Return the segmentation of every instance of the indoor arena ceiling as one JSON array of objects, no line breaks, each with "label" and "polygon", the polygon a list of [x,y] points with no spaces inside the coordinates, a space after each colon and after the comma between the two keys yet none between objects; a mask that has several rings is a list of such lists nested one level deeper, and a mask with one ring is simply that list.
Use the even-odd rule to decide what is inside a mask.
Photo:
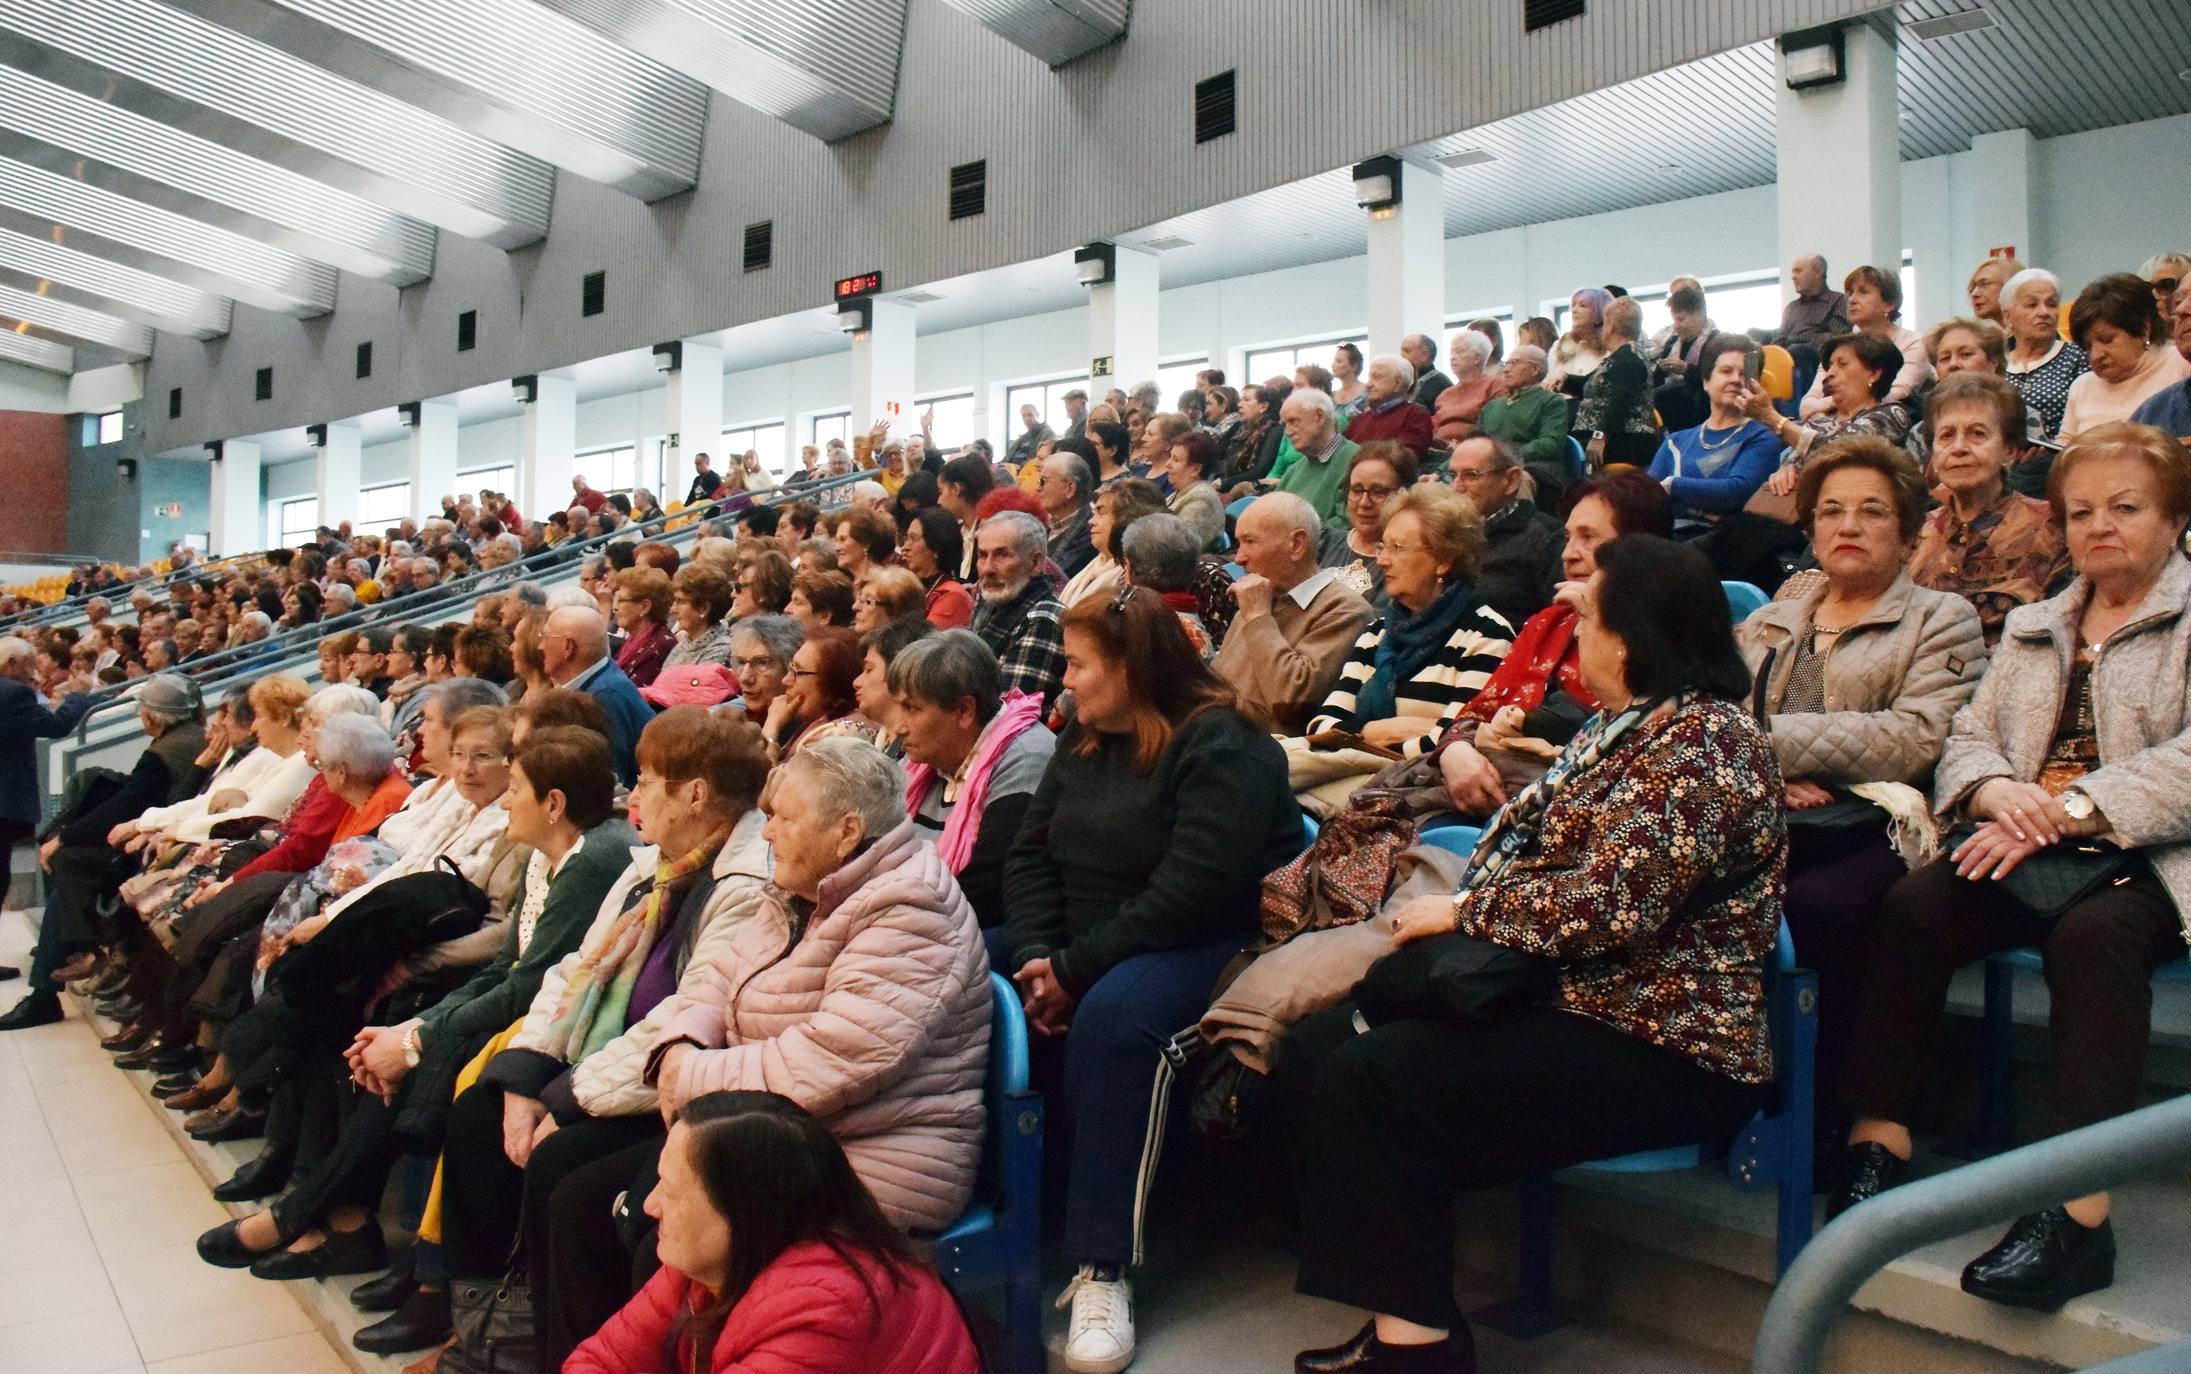
[{"label": "indoor arena ceiling", "polygon": [[[305,318],[334,310],[339,270],[401,286],[431,277],[441,232],[513,249],[549,233],[558,175],[584,177],[646,202],[691,188],[699,176],[710,99],[720,93],[825,141],[871,129],[892,117],[910,0],[0,0],[0,358],[62,372],[146,356],[156,330],[209,339],[225,333],[235,302]],[[1460,235],[1766,184],[1774,177],[1771,47],[1758,44],[1407,149],[1406,155],[1445,162],[1446,232]],[[1904,158],[1960,151],[1975,134],[2023,126],[2042,138],[2191,111],[2191,34],[2169,0],[1908,0],[1899,6]],[[1120,236],[1159,251],[1169,286],[1362,252],[1363,229],[1344,168]],[[917,0],[956,8],[1053,68],[1117,39],[1130,21],[1130,0]],[[1063,256],[1008,270],[1013,291],[972,290],[971,279],[930,284],[919,322],[923,333],[1077,303],[1080,294]],[[823,328],[727,331],[767,339],[755,359],[842,347]]]}]

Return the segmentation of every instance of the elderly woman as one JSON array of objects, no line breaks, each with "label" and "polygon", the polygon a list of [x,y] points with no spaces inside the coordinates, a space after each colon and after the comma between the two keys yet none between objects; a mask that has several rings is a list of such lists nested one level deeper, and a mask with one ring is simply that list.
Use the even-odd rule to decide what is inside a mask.
[{"label": "elderly woman", "polygon": [[1474,581],[1486,548],[1481,519],[1470,501],[1448,488],[1416,485],[1406,488],[1385,507],[1386,529],[1377,556],[1391,610],[1370,624],[1354,647],[1320,713],[1308,724],[1310,738],[1330,731],[1355,736],[1374,749],[1409,758],[1429,750],[1506,655],[1514,629],[1482,601]]},{"label": "elderly woman", "polygon": [[720,709],[739,714],[758,727],[766,723],[785,688],[793,658],[804,636],[797,622],[783,615],[756,615],[738,621],[730,633],[731,663],[737,676],[739,696]]},{"label": "elderly woman", "polygon": [[2191,255],[2171,252],[2165,252],[2149,257],[2140,267],[2138,276],[2146,282],[2159,308],[2166,312],[2177,289],[2187,277],[2191,277]]},{"label": "elderly woman", "polygon": [[2085,429],[2128,418],[2149,397],[2191,376],[2191,363],[2173,347],[2164,313],[2144,280],[2126,273],[2106,275],[2087,285],[2071,307],[2070,328],[2073,339],[2087,354],[2089,371],[2071,383],[2058,433],[2065,445]]},{"label": "elderly woman", "polygon": [[[2181,784],[2191,737],[2182,732],[2191,700],[2191,569],[2180,549],[2191,511],[2191,459],[2173,438],[2147,427],[2116,423],[2083,432],[2058,460],[2051,486],[2078,576],[2060,596],[2012,611],[1992,666],[1947,743],[1934,785],[1940,815],[1976,826],[1956,831],[1954,851],[1896,884],[1874,923],[1854,1044],[1842,1079],[1841,1102],[1857,1119],[1845,1168],[1828,1210],[1835,1214],[1905,1179],[1913,1147],[1909,1127],[1927,1093],[1928,1050],[1955,970],[1994,951],[2031,944],[2042,949],[2051,997],[2052,1060],[2042,1130],[2053,1136],[2135,1108],[2148,1038],[2151,971],[2184,955],[2186,903],[2191,895],[2191,796]],[[1965,1268],[1964,1291],[1999,1302],[2048,1311],[2113,1281],[2115,1252],[2107,1195],[2098,1193],[2018,1219],[2001,1243]],[[2063,902],[2064,884],[2025,879],[2024,865],[2075,865],[2074,895]]]},{"label": "elderly woman", "polygon": [[1937,380],[1962,373],[1975,372],[2005,378],[2009,335],[1998,323],[1981,318],[1955,317],[1936,324],[1924,336],[1925,353]]},{"label": "elderly woman", "polygon": [[1932,435],[1932,474],[1939,484],[1941,504],[1928,515],[1907,563],[1910,578],[1922,587],[1963,596],[1976,607],[1988,649],[1996,645],[2008,612],[2046,597],[2068,571],[2063,536],[2047,503],[2011,489],[2004,475],[2024,433],[2026,411],[2023,397],[2004,379],[1980,373],[1945,379],[1928,395],[1927,416]]},{"label": "elderly woman", "polygon": [[[1903,297],[1899,272],[1866,265],[1851,270],[1844,282],[1849,322],[1854,333],[1891,341],[1901,358],[1880,401],[1901,402],[1913,396],[1931,377],[1931,368],[1925,357],[1923,338],[1899,323]],[[1842,400],[1824,389],[1825,364],[1822,356],[1820,372],[1799,405],[1798,417],[1807,420],[1830,413],[1839,408]]]},{"label": "elderly woman", "polygon": [[790,757],[816,741],[841,735],[873,740],[877,725],[859,714],[855,686],[864,661],[857,634],[847,628],[825,626],[806,633],[792,657],[782,693],[769,705],[762,728],[772,760]]},{"label": "elderly woman", "polygon": [[1218,460],[1217,442],[1207,433],[1195,428],[1179,436],[1170,444],[1165,472],[1171,486],[1166,510],[1186,522],[1204,550],[1217,550],[1224,542],[1226,524],[1224,502],[1212,480]]},{"label": "elderly woman", "polygon": [[631,519],[636,524],[659,520],[665,513],[658,499],[651,490],[642,487],[633,489],[632,498]]},{"label": "elderly woman", "polygon": [[[2060,332],[2060,283],[2052,273],[2039,268],[2027,268],[2012,276],[2001,289],[2002,323],[2012,338],[2004,369],[2008,379],[2023,396],[2028,410],[2036,417],[2036,437],[2050,440],[2059,430],[2071,385],[2088,369],[2088,358],[2081,346],[2063,339]],[[2026,495],[2044,496],[2043,481],[2035,487],[2019,487]]]},{"label": "elderly woman", "polygon": [[645,688],[657,678],[678,642],[668,623],[674,608],[672,579],[658,568],[636,566],[619,572],[614,577],[613,619],[624,640],[615,662],[636,687]]},{"label": "elderly woman", "polygon": [[869,634],[898,619],[923,614],[926,603],[926,590],[916,576],[904,567],[878,567],[862,582],[855,594],[852,630],[862,635]]},{"label": "elderly woman", "polygon": [[1394,497],[1414,487],[1421,470],[1413,452],[1397,441],[1378,441],[1362,446],[1352,455],[1343,490],[1343,519],[1326,522],[1319,542],[1319,566],[1337,569],[1337,577],[1381,613],[1389,609],[1379,557],[1381,551],[1389,507]]},{"label": "elderly woman", "polygon": [[1744,405],[1750,415],[1765,424],[1785,447],[1767,486],[1775,496],[1792,495],[1808,455],[1832,440],[1855,434],[1875,435],[1898,445],[1905,444],[1914,422],[1910,406],[1890,398],[1903,355],[1890,338],[1882,334],[1861,332],[1828,339],[1823,346],[1819,386],[1830,399],[1830,407],[1796,422],[1779,415],[1761,389],[1751,388]]},{"label": "elderly woman", "polygon": [[971,631],[957,630],[925,637],[902,648],[889,665],[888,682],[907,765],[909,816],[933,841],[984,928],[1000,925],[1005,915],[1003,879],[1006,857],[1054,751],[1055,738],[1042,722],[1040,698],[1022,693],[1005,694],[996,655]]},{"label": "elderly woman", "polygon": [[680,568],[671,582],[670,614],[675,623],[676,645],[668,651],[661,665],[666,668],[710,664],[727,664],[731,656],[730,631],[723,621],[733,608],[734,594],[730,583],[718,569],[706,563],[695,562]]},{"label": "elderly woman", "polygon": [[789,558],[779,550],[766,547],[741,547],[734,561],[733,599],[730,617],[734,623],[755,615],[781,615],[790,600],[793,576]]},{"label": "elderly woman", "polygon": [[1285,388],[1250,383],[1238,390],[1238,424],[1230,437],[1220,484],[1232,500],[1252,493],[1255,485],[1270,473],[1285,437],[1277,419],[1287,394]]},{"label": "elderly woman", "polygon": [[1000,968],[1011,973],[1038,1034],[1066,1039],[1062,1091],[1071,1137],[1063,1252],[1079,1269],[1064,1298],[1072,1307],[1064,1354],[1070,1369],[1124,1369],[1135,1346],[1126,1266],[1139,1258],[1137,1201],[1159,1044],[1200,1015],[1216,977],[1254,931],[1260,879],[1300,849],[1301,825],[1277,742],[1235,708],[1233,692],[1201,661],[1158,596],[1133,588],[1108,602],[1082,601],[1062,620],[1067,686],[1078,705],[1013,842],[1004,871],[1005,925],[989,937]]},{"label": "elderly woman", "polygon": [[1667,433],[1649,467],[1648,476],[1660,483],[1675,503],[1678,518],[1703,523],[1740,510],[1773,473],[1782,447],[1761,413],[1780,418],[1754,380],[1761,350],[1743,335],[1719,334],[1704,345],[1698,363],[1709,414],[1701,426]]},{"label": "elderly woman", "polygon": [[1065,584],[1059,599],[1067,609],[1084,601],[1114,595],[1124,584],[1122,549],[1124,531],[1139,519],[1165,510],[1165,499],[1159,488],[1145,479],[1130,476],[1098,490],[1093,502],[1090,517],[1090,538],[1097,555]]},{"label": "elderly woman", "polygon": [[210,841],[217,825],[243,818],[273,819],[286,815],[311,780],[313,769],[302,753],[303,711],[312,691],[303,679],[286,673],[261,678],[248,688],[249,733],[257,745],[214,776],[200,793],[173,806],[149,808],[134,821],[135,836],[124,847],[155,852],[171,844],[202,844]]},{"label": "elderly woman", "polygon": [[1552,347],[1543,384],[1547,388],[1559,392],[1572,402],[1579,399],[1589,378],[1605,360],[1610,349],[1603,336],[1605,312],[1614,298],[1601,288],[1588,287],[1577,290],[1571,297],[1568,329]]},{"label": "elderly woman", "polygon": [[1818,1049],[1821,1084],[1833,1085],[1855,1016],[1869,924],[1887,891],[1930,847],[1929,811],[1916,787],[1929,780],[1954,716],[1975,690],[1987,659],[1978,614],[1961,595],[1917,586],[1905,569],[1926,508],[1923,478],[1905,452],[1875,436],[1853,436],[1827,446],[1806,469],[1796,494],[1797,525],[1807,530],[1822,578],[1759,609],[1737,629],[1745,660],[1763,684],[1758,699],[1785,783],[1790,845],[1785,914],[1803,963],[1819,973],[1821,1016]]},{"label": "elderly woman", "polygon": [[810,564],[808,570],[798,573],[793,580],[793,590],[785,610],[808,634],[829,627],[846,628],[852,623],[854,607],[854,580],[840,570],[815,568]]},{"label": "elderly woman", "polygon": [[1605,309],[1601,337],[1604,359],[1585,380],[1572,431],[1574,439],[1583,444],[1592,466],[1648,464],[1659,446],[1660,435],[1651,400],[1652,369],[1637,347],[1642,333],[1641,307],[1626,297],[1612,301]]},{"label": "elderly woman", "polygon": [[1455,381],[1437,396],[1433,413],[1433,441],[1448,448],[1473,434],[1485,406],[1506,390],[1503,377],[1487,368],[1493,353],[1492,340],[1471,327],[1455,331],[1449,346],[1449,364]]},{"label": "elderly woman", "polygon": [[1966,294],[1970,304],[1972,316],[2006,328],[2004,290],[2005,284],[2025,269],[2023,263],[2012,256],[1986,258],[1971,273],[1966,284]]},{"label": "elderly woman", "polygon": [[1459,892],[1418,897],[1388,911],[1400,960],[1414,961],[1413,944],[1454,932],[1549,960],[1547,997],[1482,1025],[1460,1024],[1406,998],[1373,999],[1374,970],[1354,1006],[1331,1009],[1296,1028],[1278,1068],[1303,1186],[1300,1292],[1368,1309],[1372,1318],[1345,1344],[1300,1355],[1300,1370],[1474,1370],[1472,1339],[1453,1298],[1457,1189],[1488,1189],[1594,1158],[1727,1137],[1753,1115],[1771,1071],[1763,966],[1774,948],[1785,843],[1778,804],[1782,781],[1767,740],[1742,705],[1750,680],[1737,653],[1714,571],[1700,552],[1648,536],[1626,536],[1598,549],[1599,570],[1582,594],[1581,671],[1602,708],[1545,777],[1508,805],[1487,831]]}]

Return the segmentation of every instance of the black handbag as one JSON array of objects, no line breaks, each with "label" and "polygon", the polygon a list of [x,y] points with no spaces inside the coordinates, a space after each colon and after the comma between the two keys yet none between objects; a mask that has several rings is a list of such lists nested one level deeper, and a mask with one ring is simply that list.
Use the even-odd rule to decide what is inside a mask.
[{"label": "black handbag", "polygon": [[[2139,853],[2094,839],[2065,840],[2028,856],[1998,882],[2000,887],[2032,915],[2050,922],[2104,886],[2118,886],[2132,881],[2142,860]],[[1951,855],[1976,833],[1977,825],[1961,825],[1951,832],[1946,852]]]},{"label": "black handbag", "polygon": [[453,1340],[442,1352],[437,1369],[443,1374],[534,1374],[537,1357],[532,1297],[522,1269],[513,1262],[511,1270],[502,1280],[453,1282],[450,1287]]},{"label": "black handbag", "polygon": [[1373,966],[1351,994],[1363,1020],[1372,1027],[1401,1019],[1431,1018],[1463,1025],[1489,1025],[1516,1007],[1548,1001],[1558,987],[1559,962],[1549,958],[1512,949],[1454,931],[1407,944]]}]

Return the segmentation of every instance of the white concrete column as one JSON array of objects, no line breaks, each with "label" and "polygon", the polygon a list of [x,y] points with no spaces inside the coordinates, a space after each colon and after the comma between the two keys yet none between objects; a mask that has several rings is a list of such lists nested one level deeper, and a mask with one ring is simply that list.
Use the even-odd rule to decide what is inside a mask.
[{"label": "white concrete column", "polygon": [[1828,284],[1837,291],[1848,270],[1867,264],[1899,269],[1903,247],[1896,50],[1892,40],[1860,20],[1844,26],[1845,79],[1837,84],[1798,92],[1786,88],[1784,57],[1776,66],[1777,236],[1784,297],[1790,293],[1784,271],[1798,255],[1823,254],[1828,264]]},{"label": "white concrete column", "polygon": [[[852,336],[850,389],[851,435],[865,434],[879,419],[892,419],[892,435],[899,439],[918,435],[917,411],[914,405],[916,352],[914,306],[877,299],[870,301],[872,328]],[[793,436],[786,471],[796,471],[797,436]]]},{"label": "white concrete column", "polygon": [[265,507],[262,498],[261,445],[253,440],[229,439],[221,445],[220,456],[211,462],[209,538],[213,557],[229,557],[265,547]]},{"label": "white concrete column", "polygon": [[407,447],[412,510],[417,520],[440,517],[442,497],[456,494],[458,466],[458,439],[457,406],[450,400],[429,400],[419,403],[418,423],[409,431]]},{"label": "white concrete column", "polygon": [[317,453],[316,469],[320,524],[335,525],[346,519],[357,522],[360,505],[361,479],[361,429],[355,420],[328,423],[324,443]]},{"label": "white concrete column", "polygon": [[[1100,401],[1104,392],[1114,386],[1129,391],[1138,383],[1155,380],[1159,362],[1159,280],[1156,256],[1118,245],[1114,254],[1114,280],[1087,287],[1089,340],[1088,345],[1091,399]],[[1006,429],[1017,433],[1017,414],[1006,417]],[[1105,358],[1110,359],[1108,376],[1097,371]]]},{"label": "white concrete column", "polygon": [[1367,212],[1367,256],[1368,354],[1397,354],[1402,337],[1421,332],[1436,342],[1442,366],[1446,301],[1443,181],[1443,169],[1402,160],[1399,179],[1400,203]]},{"label": "white concrete column", "polygon": [[[1995,255],[2003,249],[2029,263],[2039,257],[2032,233],[2039,217],[2034,213],[2032,172],[2036,141],[2028,129],[2019,128],[1974,136],[1967,166],[1973,193],[1971,230],[1978,256]],[[1978,263],[1942,264],[1948,271],[1935,278],[1956,287]],[[1936,318],[1950,312],[1932,310]]]},{"label": "white concrete column", "polygon": [[684,340],[681,369],[668,375],[665,402],[666,441],[657,499],[667,502],[690,484],[692,456],[702,451],[709,454],[717,472],[723,471],[720,438],[723,428],[723,370],[721,345]]},{"label": "white concrete column", "polygon": [[535,400],[524,408],[520,418],[520,447],[515,505],[527,519],[544,521],[552,512],[567,509],[571,498],[570,482],[576,438],[576,379],[568,374],[544,373],[536,377]]}]

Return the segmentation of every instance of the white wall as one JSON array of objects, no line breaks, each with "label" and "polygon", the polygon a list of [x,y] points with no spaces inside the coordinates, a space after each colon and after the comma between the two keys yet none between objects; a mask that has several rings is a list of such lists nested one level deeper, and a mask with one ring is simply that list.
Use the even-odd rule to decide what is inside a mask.
[{"label": "white wall", "polygon": [[48,413],[68,413],[68,377],[8,361],[0,361],[0,410]]}]

